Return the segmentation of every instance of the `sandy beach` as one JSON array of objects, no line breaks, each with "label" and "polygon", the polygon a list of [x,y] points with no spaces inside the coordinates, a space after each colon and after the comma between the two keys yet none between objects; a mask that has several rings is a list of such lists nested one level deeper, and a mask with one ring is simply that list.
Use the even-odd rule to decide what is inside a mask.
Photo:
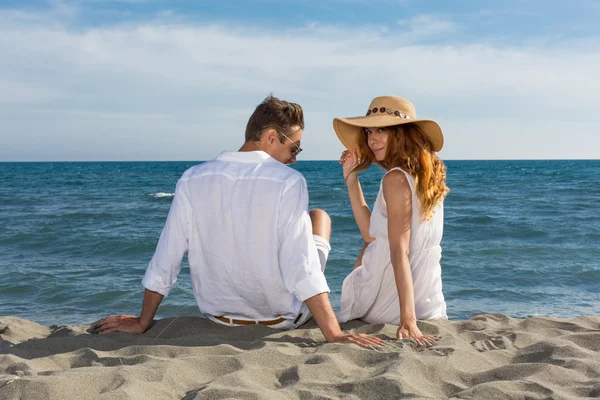
[{"label": "sandy beach", "polygon": [[542,318],[517,319],[495,314],[478,316],[466,321],[444,321],[418,322],[423,333],[442,336],[433,348],[416,349],[410,341],[395,341],[395,326],[379,324],[369,325],[356,321],[343,325],[344,329],[374,334],[384,339],[386,344],[380,351],[360,348],[353,345],[327,344],[314,322],[294,331],[278,331],[262,326],[228,328],[198,317],[178,317],[159,320],[142,336],[117,333],[100,336],[88,333],[90,325],[42,326],[27,320],[11,317],[0,317],[0,399],[211,399],[232,398],[255,399],[336,399],[452,398],[475,399],[563,399],[600,397],[600,315],[572,319]]}]

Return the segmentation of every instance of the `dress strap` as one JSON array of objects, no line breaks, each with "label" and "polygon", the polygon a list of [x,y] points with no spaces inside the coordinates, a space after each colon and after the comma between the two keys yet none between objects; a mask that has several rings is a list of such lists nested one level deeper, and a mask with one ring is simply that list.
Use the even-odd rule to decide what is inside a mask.
[{"label": "dress strap", "polygon": [[[414,177],[400,167],[396,167],[389,169],[384,175],[384,176],[391,172],[391,171],[398,170],[404,173],[406,177],[413,196],[414,196],[415,192],[414,181]],[[383,183],[383,179],[382,178],[381,184]],[[382,190],[382,185],[381,188]]]},{"label": "dress strap", "polygon": [[390,172],[395,170],[399,170],[406,174],[407,175],[411,176],[404,170],[400,167],[396,167],[392,168],[386,171],[384,175],[388,174]]}]

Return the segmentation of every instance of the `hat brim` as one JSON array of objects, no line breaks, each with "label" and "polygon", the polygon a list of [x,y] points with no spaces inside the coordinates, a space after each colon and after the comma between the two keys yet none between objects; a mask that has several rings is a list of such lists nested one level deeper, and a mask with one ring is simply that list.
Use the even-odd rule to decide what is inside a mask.
[{"label": "hat brim", "polygon": [[424,119],[408,119],[400,118],[394,115],[371,115],[371,116],[340,118],[334,118],[333,123],[334,130],[339,139],[346,148],[350,150],[358,148],[357,138],[361,130],[366,127],[385,127],[409,124],[414,124],[418,126],[432,144],[432,150],[438,152],[442,149],[444,142],[443,132],[436,121]]}]

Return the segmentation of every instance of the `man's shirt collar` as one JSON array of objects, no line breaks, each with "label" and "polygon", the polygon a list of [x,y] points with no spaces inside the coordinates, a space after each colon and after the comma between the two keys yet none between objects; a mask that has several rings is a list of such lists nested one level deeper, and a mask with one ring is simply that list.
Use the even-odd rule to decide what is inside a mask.
[{"label": "man's shirt collar", "polygon": [[279,162],[265,152],[260,150],[258,151],[248,151],[240,152],[224,151],[214,159],[220,161],[234,162],[249,163],[272,162]]}]

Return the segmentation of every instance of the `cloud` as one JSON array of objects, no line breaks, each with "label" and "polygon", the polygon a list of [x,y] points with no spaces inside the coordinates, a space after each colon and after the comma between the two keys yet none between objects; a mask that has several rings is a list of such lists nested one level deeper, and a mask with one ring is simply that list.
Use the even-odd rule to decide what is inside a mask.
[{"label": "cloud", "polygon": [[84,2],[89,3],[99,3],[108,4],[115,3],[136,4],[144,4],[148,2],[148,0],[84,0]]},{"label": "cloud", "polygon": [[[600,126],[598,92],[600,88],[600,54],[594,40],[538,46],[494,46],[474,43],[457,45],[420,43],[411,31],[319,25],[272,31],[260,27],[220,24],[196,24],[158,19],[149,21],[87,28],[73,27],[68,23],[70,16],[0,10],[0,125],[0,160],[115,159],[197,160],[211,158],[223,149],[236,149],[240,146],[246,121],[256,104],[269,93],[303,104],[307,122],[303,158],[333,159],[342,149],[331,129],[332,116],[361,115],[374,95],[394,94],[413,100],[421,117],[436,118],[445,130],[447,146],[441,154],[446,158],[504,158],[589,157],[600,145],[596,132]],[[410,20],[409,26],[429,26],[427,35],[457,28],[426,17]],[[578,143],[566,139],[569,126],[577,129]],[[535,147],[532,143],[543,143],[547,148]]]},{"label": "cloud", "polygon": [[540,13],[538,13],[531,11],[518,10],[513,8],[507,9],[483,9],[479,11],[479,14],[483,16],[490,16],[494,17],[499,16],[535,16]]},{"label": "cloud", "polygon": [[447,18],[433,15],[423,14],[407,19],[397,20],[398,24],[402,27],[406,27],[408,30],[407,34],[417,40],[440,35],[452,33],[459,30],[460,26],[456,23]]}]

